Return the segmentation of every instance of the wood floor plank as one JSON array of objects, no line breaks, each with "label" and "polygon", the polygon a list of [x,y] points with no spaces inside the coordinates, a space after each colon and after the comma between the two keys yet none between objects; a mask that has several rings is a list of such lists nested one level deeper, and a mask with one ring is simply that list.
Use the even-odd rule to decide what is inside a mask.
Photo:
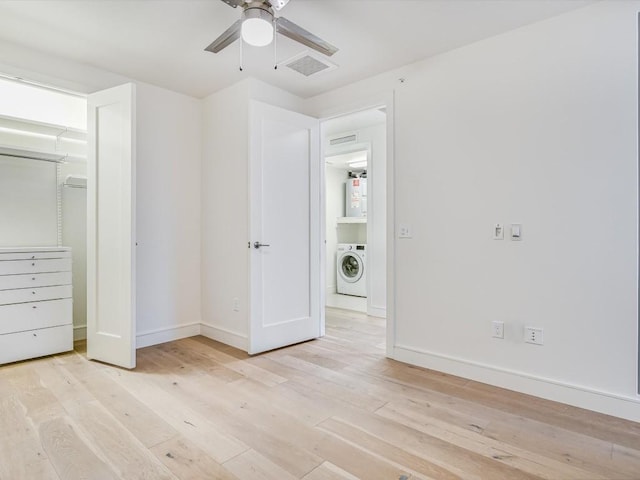
[{"label": "wood floor plank", "polygon": [[250,450],[226,462],[224,466],[238,477],[242,479],[263,480],[294,480],[298,478],[292,475],[254,450]]},{"label": "wood floor plank", "polygon": [[61,480],[115,480],[119,478],[114,471],[110,469],[106,462],[99,458],[96,454],[79,436],[76,428],[67,417],[47,421],[40,426],[39,432],[42,444]]},{"label": "wood floor plank", "polygon": [[60,480],[41,444],[38,434],[32,423],[26,416],[26,409],[18,400],[16,396],[0,398],[0,479],[4,480],[25,479]]},{"label": "wood floor plank", "polygon": [[169,425],[161,415],[146,406],[141,402],[130,392],[123,388],[104,374],[106,368],[117,373],[118,369],[87,361],[79,355],[72,357],[67,357],[65,362],[59,365],[62,373],[75,379],[96,399],[122,424],[141,442],[148,447],[161,443],[177,435],[177,430]]},{"label": "wood floor plank", "polygon": [[[186,404],[200,415],[212,421],[220,431],[248,445],[269,460],[295,476],[302,476],[321,463],[322,459],[311,452],[301,449],[291,437],[280,436],[272,429],[262,427],[251,417],[247,419],[248,411],[253,409],[256,398],[249,391],[242,388],[232,389],[235,382],[228,384],[226,395],[211,395],[207,392],[215,391],[218,385],[214,379],[208,378],[206,374],[194,375],[196,376],[181,375],[180,380],[155,378],[154,382],[163,390],[169,390],[175,401]],[[243,382],[252,382],[262,388],[269,388],[264,385],[247,378]],[[258,402],[263,403],[264,398],[259,398]]]},{"label": "wood floor plank", "polygon": [[134,372],[115,370],[105,370],[106,374],[134,395],[140,401],[149,408],[156,412],[171,426],[178,432],[190,439],[219,463],[226,461],[249,449],[249,447],[241,441],[225,433],[217,424],[198,412],[187,403],[179,399],[153,382],[153,377],[142,376]]},{"label": "wood floor plank", "polygon": [[444,480],[461,480],[460,476],[425,459],[411,453],[382,439],[369,434],[364,430],[348,424],[341,420],[332,418],[324,421],[317,427],[334,434],[381,458],[403,466],[411,472],[421,474],[429,478]]},{"label": "wood floor plank", "polygon": [[134,480],[178,480],[175,476],[141,443],[128,431],[98,402],[79,403],[73,410],[72,415],[77,425],[100,451],[113,471],[117,473],[118,477]]},{"label": "wood floor plank", "polygon": [[303,480],[357,480],[359,479],[329,462],[324,462],[311,472],[303,477]]},{"label": "wood floor plank", "polygon": [[202,449],[182,436],[178,436],[151,448],[151,450],[164,465],[173,472],[174,475],[181,480],[242,480],[220,464],[216,462]]},{"label": "wood floor plank", "polygon": [[376,411],[376,414],[429,435],[467,450],[508,465],[520,471],[542,478],[550,480],[568,478],[588,478],[596,480],[606,480],[606,477],[595,473],[591,473],[561,462],[506,443],[497,441],[477,433],[431,418],[425,421],[421,416],[394,408],[391,404]]}]

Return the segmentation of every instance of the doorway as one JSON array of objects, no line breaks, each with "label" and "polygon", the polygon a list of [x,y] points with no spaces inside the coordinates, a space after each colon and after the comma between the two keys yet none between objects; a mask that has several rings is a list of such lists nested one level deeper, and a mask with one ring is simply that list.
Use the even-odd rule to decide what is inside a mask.
[{"label": "doorway", "polygon": [[325,165],[326,263],[325,268],[326,306],[355,311],[382,318],[386,317],[387,278],[386,274],[387,228],[387,204],[386,181],[387,159],[387,128],[386,107],[376,107],[325,120],[322,124],[322,142]]},{"label": "doorway", "polygon": [[0,77],[0,169],[1,187],[0,216],[3,225],[0,248],[69,247],[71,258],[72,310],[73,340],[86,339],[86,324],[87,312],[86,295],[87,155],[87,101],[85,96]]}]

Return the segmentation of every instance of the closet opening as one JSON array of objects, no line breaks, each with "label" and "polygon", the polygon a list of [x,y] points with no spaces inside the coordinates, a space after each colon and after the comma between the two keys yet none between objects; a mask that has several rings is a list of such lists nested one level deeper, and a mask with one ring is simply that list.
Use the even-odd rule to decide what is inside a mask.
[{"label": "closet opening", "polygon": [[86,340],[87,298],[87,267],[86,250],[87,216],[87,100],[85,96],[0,76],[0,315],[15,319],[4,324],[1,331],[0,364],[59,352],[72,349],[74,340]]}]

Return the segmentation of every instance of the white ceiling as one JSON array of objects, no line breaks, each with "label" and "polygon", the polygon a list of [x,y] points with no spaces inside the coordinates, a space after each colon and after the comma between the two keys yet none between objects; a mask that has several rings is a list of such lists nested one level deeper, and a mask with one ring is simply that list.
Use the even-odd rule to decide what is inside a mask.
[{"label": "white ceiling", "polygon": [[[274,56],[272,47],[244,47],[244,72],[239,71],[239,48],[237,42],[218,54],[206,53],[203,49],[238,18],[241,10],[231,8],[218,0],[0,0],[0,40],[22,45],[47,54],[62,57],[197,97],[203,97],[249,76],[254,77],[303,97],[309,97],[430,56],[592,3],[588,0],[293,0],[279,13],[341,49],[331,59],[340,68],[308,78],[286,68],[273,69]],[[281,36],[278,40],[278,62],[303,52],[307,48]]]}]

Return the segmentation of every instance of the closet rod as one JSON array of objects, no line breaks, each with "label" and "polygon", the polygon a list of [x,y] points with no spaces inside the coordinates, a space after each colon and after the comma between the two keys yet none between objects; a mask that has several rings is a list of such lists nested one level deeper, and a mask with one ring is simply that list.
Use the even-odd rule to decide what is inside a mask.
[{"label": "closet rod", "polygon": [[49,159],[40,157],[24,155],[16,154],[8,154],[0,153],[0,157],[11,158],[26,159],[38,161],[42,161],[52,163],[64,163],[67,156],[57,159]]}]

